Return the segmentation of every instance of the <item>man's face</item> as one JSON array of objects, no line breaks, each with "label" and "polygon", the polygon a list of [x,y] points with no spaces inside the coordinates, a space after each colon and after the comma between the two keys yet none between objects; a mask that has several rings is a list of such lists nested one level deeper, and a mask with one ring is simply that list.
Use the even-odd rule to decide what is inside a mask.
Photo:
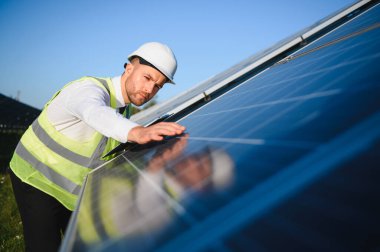
[{"label": "man's face", "polygon": [[131,103],[137,106],[140,106],[152,99],[157,92],[161,89],[166,81],[166,77],[161,73],[157,70],[149,66],[140,64],[138,61],[133,61],[132,63],[127,65],[124,73],[121,80],[122,90],[124,101],[127,103]]}]

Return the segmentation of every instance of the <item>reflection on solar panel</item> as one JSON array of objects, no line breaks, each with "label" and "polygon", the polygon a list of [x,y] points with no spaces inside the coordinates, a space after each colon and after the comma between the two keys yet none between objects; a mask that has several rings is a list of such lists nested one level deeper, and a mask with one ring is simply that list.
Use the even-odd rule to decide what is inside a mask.
[{"label": "reflection on solar panel", "polygon": [[344,23],[333,30],[320,31],[316,40],[266,68],[243,78],[211,95],[211,100],[188,108],[171,118],[187,128],[187,135],[167,139],[163,142],[134,147],[93,172],[88,176],[78,208],[72,219],[61,251],[215,251],[278,251],[282,250],[299,251],[370,251],[380,248],[380,204],[379,200],[380,160],[380,5],[373,2],[354,11]]}]

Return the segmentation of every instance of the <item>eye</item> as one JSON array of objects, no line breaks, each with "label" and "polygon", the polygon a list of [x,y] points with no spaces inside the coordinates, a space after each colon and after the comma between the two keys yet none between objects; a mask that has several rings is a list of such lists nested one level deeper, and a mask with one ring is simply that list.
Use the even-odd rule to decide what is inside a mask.
[{"label": "eye", "polygon": [[155,88],[159,90],[160,89],[163,87],[157,84],[155,84]]}]

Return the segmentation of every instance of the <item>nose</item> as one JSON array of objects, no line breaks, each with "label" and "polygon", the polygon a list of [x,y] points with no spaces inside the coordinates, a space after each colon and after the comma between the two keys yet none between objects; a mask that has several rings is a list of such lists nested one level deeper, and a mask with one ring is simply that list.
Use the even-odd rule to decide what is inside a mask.
[{"label": "nose", "polygon": [[155,84],[156,85],[154,81],[148,81],[145,85],[144,91],[149,94],[152,94],[155,88]]}]

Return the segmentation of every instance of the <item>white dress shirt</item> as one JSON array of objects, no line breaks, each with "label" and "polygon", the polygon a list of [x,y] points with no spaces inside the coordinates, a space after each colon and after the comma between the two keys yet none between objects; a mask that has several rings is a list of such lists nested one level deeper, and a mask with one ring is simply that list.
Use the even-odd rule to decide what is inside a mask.
[{"label": "white dress shirt", "polygon": [[[47,109],[47,117],[54,127],[60,132],[69,138],[81,141],[89,140],[93,135],[97,131],[106,136],[123,143],[127,142],[127,137],[130,130],[139,125],[127,119],[116,110],[110,107],[110,95],[103,89],[96,84],[91,80],[88,79],[75,82],[69,85],[60,92],[58,96],[53,99]],[[126,105],[123,98],[121,90],[121,76],[112,78],[112,82],[115,92],[117,103],[117,109]]]}]

